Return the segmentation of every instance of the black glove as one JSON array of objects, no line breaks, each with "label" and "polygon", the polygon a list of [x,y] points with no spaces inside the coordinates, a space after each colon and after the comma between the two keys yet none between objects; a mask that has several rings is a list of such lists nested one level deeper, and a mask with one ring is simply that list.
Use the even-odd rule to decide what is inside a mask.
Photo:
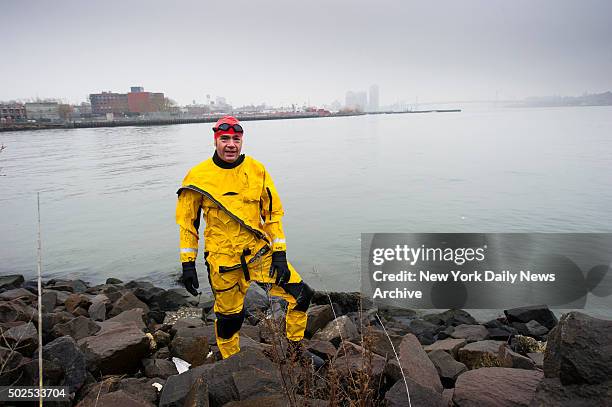
[{"label": "black glove", "polygon": [[272,253],[272,263],[269,272],[269,277],[273,277],[276,272],[276,284],[281,286],[289,282],[291,274],[287,261],[285,251],[278,251]]},{"label": "black glove", "polygon": [[183,272],[182,277],[182,281],[187,291],[194,296],[198,296],[200,293],[195,289],[199,288],[199,283],[196,270],[195,262],[183,262],[182,264]]}]

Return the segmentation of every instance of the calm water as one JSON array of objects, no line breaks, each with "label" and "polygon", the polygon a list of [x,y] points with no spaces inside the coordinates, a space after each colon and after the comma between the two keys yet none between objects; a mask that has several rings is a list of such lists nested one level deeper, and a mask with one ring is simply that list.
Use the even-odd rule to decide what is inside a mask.
[{"label": "calm water", "polygon": [[[394,115],[276,121],[246,122],[245,152],[266,164],[283,199],[289,258],[314,287],[336,290],[359,290],[360,232],[612,232],[612,107],[528,109],[465,108],[463,113]],[[40,190],[44,277],[68,276],[98,283],[111,276],[126,280],[146,277],[158,285],[171,286],[180,268],[178,257],[178,229],[174,221],[177,188],[189,168],[213,154],[210,123],[161,127],[88,129],[9,133],[0,133],[0,141],[8,147],[0,155],[0,231],[0,273],[20,273],[33,277],[36,269],[36,192]]]}]

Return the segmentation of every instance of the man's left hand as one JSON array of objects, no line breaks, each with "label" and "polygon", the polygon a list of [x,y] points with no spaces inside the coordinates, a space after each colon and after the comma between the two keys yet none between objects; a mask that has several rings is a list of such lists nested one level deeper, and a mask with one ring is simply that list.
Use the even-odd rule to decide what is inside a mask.
[{"label": "man's left hand", "polygon": [[285,251],[280,251],[272,253],[272,263],[269,272],[269,276],[273,278],[276,273],[276,284],[281,286],[289,282],[291,274],[287,261]]}]

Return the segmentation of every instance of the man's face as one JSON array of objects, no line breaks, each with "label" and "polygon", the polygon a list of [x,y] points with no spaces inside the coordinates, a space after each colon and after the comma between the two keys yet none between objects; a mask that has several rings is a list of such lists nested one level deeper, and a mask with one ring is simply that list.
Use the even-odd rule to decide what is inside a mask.
[{"label": "man's face", "polygon": [[218,137],[215,142],[216,150],[219,157],[225,162],[232,163],[237,160],[240,155],[242,146],[242,134],[226,134]]}]

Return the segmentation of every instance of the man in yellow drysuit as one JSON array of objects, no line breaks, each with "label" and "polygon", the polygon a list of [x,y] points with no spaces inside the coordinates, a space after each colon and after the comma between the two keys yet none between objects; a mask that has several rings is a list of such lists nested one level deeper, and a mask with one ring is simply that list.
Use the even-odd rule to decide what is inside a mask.
[{"label": "man in yellow drysuit", "polygon": [[270,176],[263,165],[249,156],[241,155],[243,130],[237,119],[231,116],[225,116],[219,120],[213,128],[215,144],[215,152],[213,156],[192,168],[185,177],[178,193],[176,221],[180,227],[180,258],[183,269],[183,282],[190,293],[196,296],[199,286],[195,263],[198,252],[200,213],[204,214],[205,226],[204,234],[205,244],[204,258],[208,271],[209,280],[215,298],[214,309],[216,315],[215,328],[218,346],[224,359],[239,352],[239,331],[244,319],[244,298],[251,281],[270,285],[270,295],[283,297],[288,303],[286,318],[286,333],[291,346],[296,347],[304,335],[307,319],[306,312],[314,292],[286,259],[286,243],[281,221],[284,212],[276,189]]}]

